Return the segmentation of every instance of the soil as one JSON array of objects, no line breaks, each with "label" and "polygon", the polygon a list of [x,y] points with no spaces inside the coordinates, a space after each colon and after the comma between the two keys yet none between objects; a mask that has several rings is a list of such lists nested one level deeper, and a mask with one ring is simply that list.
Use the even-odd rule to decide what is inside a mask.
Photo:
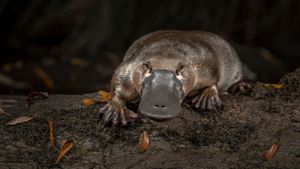
[{"label": "soil", "polygon": [[[210,112],[196,110],[191,107],[188,100],[184,103],[181,115],[168,121],[155,121],[142,117],[127,127],[121,127],[103,126],[98,111],[102,104],[87,107],[81,105],[81,99],[88,97],[97,97],[96,93],[81,95],[50,95],[49,98],[34,100],[33,104],[27,105],[25,96],[4,95],[0,96],[0,107],[11,115],[0,115],[0,169],[29,168],[96,168],[107,169],[111,168],[156,169],[162,168],[173,169],[190,168],[217,169],[296,169],[300,167],[300,68],[294,72],[288,74],[281,78],[280,83],[284,86],[278,89],[271,87],[267,87],[262,83],[256,83],[252,93],[246,96],[236,95],[226,95],[221,97],[224,103],[224,109]],[[55,146],[58,150],[63,140],[73,140],[76,146],[58,164],[54,163],[58,151],[50,145],[48,122],[50,118],[54,124]],[[137,148],[140,134],[142,130],[146,131],[150,138],[150,148],[145,152],[139,152]],[[11,126],[5,125],[10,120],[23,115],[34,116],[33,120],[24,123]],[[275,143],[279,143],[279,149],[276,155],[270,160],[265,160],[262,155]],[[129,105],[134,109],[137,105]]]}]

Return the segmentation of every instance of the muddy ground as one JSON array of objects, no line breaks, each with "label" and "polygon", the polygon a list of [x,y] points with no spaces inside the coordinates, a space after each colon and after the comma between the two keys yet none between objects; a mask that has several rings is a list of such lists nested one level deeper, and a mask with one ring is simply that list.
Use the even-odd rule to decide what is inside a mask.
[{"label": "muddy ground", "polygon": [[[266,87],[261,83],[257,83],[250,96],[235,96],[231,95],[221,96],[224,103],[224,110],[209,112],[202,112],[192,109],[188,101],[184,103],[181,115],[169,121],[157,122],[141,117],[128,127],[104,127],[100,125],[98,110],[101,105],[86,107],[81,105],[81,100],[86,97],[98,97],[95,93],[83,95],[52,95],[45,99],[35,100],[33,104],[27,105],[25,96],[15,96],[1,95],[0,100],[0,107],[12,116],[0,115],[0,169],[13,168],[100,168],[104,169],[129,168],[157,169],[161,168],[176,169],[186,168],[221,169],[272,169],[300,169],[300,68],[294,72],[286,75],[280,81],[284,88],[277,89],[270,87]],[[58,164],[54,163],[58,151],[50,146],[48,122],[49,118],[53,120],[54,125],[55,145],[58,149],[62,140],[71,140],[75,141],[75,147]],[[139,152],[137,148],[140,133],[143,129],[150,135],[150,148],[144,153]],[[7,121],[23,115],[36,116],[33,120],[13,126],[6,126]],[[276,143],[280,144],[279,150],[273,159],[268,161],[263,158],[263,153]]]}]

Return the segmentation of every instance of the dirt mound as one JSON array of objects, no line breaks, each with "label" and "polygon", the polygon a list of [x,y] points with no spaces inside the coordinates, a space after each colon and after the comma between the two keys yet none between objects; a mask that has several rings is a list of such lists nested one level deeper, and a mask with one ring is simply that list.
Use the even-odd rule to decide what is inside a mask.
[{"label": "dirt mound", "polygon": [[[267,87],[262,83],[257,83],[250,96],[234,96],[230,95],[222,96],[225,106],[223,110],[208,112],[195,111],[188,103],[184,103],[181,115],[168,121],[158,122],[142,117],[127,127],[103,127],[99,121],[101,120],[98,111],[101,105],[97,105],[90,107],[85,107],[80,104],[81,99],[87,97],[95,97],[95,94],[81,95],[54,95],[46,99],[37,101],[28,107],[26,103],[26,98],[18,96],[0,96],[0,106],[13,116],[0,115],[0,168],[117,168],[222,168],[226,169],[251,168],[267,169],[272,168],[300,168],[300,90],[299,86],[300,80],[300,68],[295,71],[283,77],[280,82],[284,87],[279,89]],[[57,152],[49,143],[49,131],[47,123],[50,118],[54,124],[55,145],[58,149],[62,140],[71,140],[75,141],[75,146],[64,159],[57,164],[54,163]],[[142,129],[150,135],[150,149],[144,153],[137,151],[138,140]],[[5,126],[6,122],[14,118],[25,114],[31,116],[35,115],[34,120],[14,126]],[[263,155],[275,142],[281,146],[275,157],[270,161],[264,160]]]}]

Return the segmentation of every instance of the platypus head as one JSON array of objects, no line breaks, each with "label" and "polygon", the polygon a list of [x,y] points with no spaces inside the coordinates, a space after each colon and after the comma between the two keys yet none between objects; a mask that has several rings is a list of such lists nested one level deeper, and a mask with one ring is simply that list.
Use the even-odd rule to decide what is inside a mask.
[{"label": "platypus head", "polygon": [[151,118],[160,119],[165,119],[174,117],[178,115],[181,111],[181,102],[183,98],[182,83],[176,76],[173,72],[166,70],[155,70],[150,76],[146,77],[143,83],[143,91],[141,97],[141,101],[139,105],[139,111],[143,114]]},{"label": "platypus head", "polygon": [[[138,108],[140,113],[151,118],[160,120],[175,117],[180,114],[181,110],[181,104],[186,94],[186,82],[187,82],[179,72],[182,71],[182,66],[173,70],[175,71],[164,69],[153,69],[150,65],[146,64],[146,72],[141,76],[144,76],[143,81],[141,85],[141,94],[140,92],[141,100]],[[192,83],[191,81],[188,82]]]}]

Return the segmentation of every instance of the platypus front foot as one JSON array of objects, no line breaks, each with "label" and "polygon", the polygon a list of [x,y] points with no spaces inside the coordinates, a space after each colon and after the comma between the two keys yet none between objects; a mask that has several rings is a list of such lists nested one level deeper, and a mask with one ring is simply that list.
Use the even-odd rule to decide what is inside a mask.
[{"label": "platypus front foot", "polygon": [[131,121],[139,116],[137,115],[139,114],[135,113],[127,108],[125,102],[121,101],[122,100],[114,99],[114,98],[110,101],[100,109],[100,113],[103,114],[102,118],[102,122],[105,124],[107,124],[111,122],[115,126],[119,124],[123,125],[121,126],[126,126],[130,120]]},{"label": "platypus front foot", "polygon": [[200,95],[198,95],[192,99],[192,103],[196,109],[200,108],[203,110],[213,110],[218,108],[222,108],[223,106],[223,105],[219,97],[217,88],[214,84],[214,86],[209,87],[205,89],[204,89]]}]

